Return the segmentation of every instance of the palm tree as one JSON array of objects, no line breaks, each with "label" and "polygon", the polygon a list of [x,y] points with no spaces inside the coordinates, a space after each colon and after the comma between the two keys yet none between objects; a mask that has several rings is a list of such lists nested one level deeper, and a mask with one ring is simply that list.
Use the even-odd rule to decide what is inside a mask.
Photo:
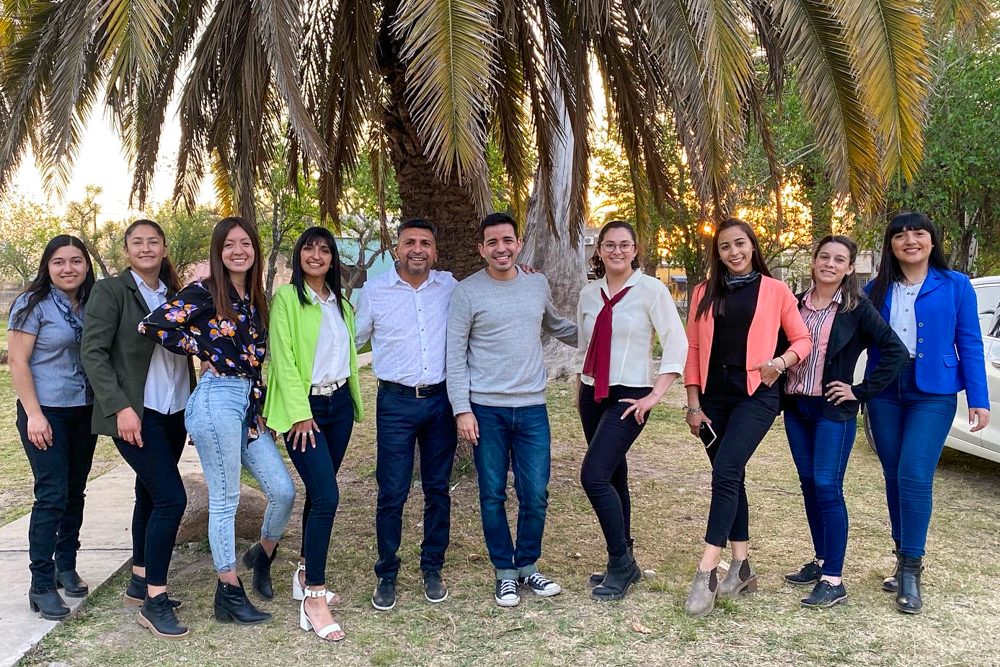
[{"label": "palm tree", "polygon": [[[318,174],[322,215],[334,217],[344,184],[367,144],[374,173],[384,180],[388,164],[395,168],[404,217],[422,216],[442,224],[441,259],[461,275],[475,267],[474,222],[489,208],[485,148],[491,137],[499,144],[519,215],[526,207],[527,153],[538,152],[540,202],[564,201],[561,211],[548,204],[544,217],[549,227],[578,234],[585,219],[592,101],[591,60],[597,65],[637,192],[651,192],[657,206],[670,206],[675,191],[659,145],[663,122],[675,123],[706,215],[724,216],[730,208],[727,173],[750,126],[768,137],[762,90],[754,71],[758,49],[766,56],[771,92],[777,94],[790,71],[799,79],[805,107],[826,153],[835,185],[862,207],[877,199],[882,183],[897,174],[909,179],[918,165],[928,73],[924,11],[915,0],[0,0],[0,194],[30,146],[50,188],[56,189],[67,179],[89,110],[100,101],[111,111],[133,166],[133,200],[144,206],[160,146],[160,132],[170,98],[179,94],[182,132],[175,183],[175,199],[191,204],[206,173],[212,173],[238,213],[254,216],[254,188],[265,176],[276,145],[288,145],[292,173]],[[571,151],[568,197],[549,197],[556,145]],[[958,18],[970,15],[963,0],[934,0]],[[782,174],[772,154],[772,175],[776,185]]]}]

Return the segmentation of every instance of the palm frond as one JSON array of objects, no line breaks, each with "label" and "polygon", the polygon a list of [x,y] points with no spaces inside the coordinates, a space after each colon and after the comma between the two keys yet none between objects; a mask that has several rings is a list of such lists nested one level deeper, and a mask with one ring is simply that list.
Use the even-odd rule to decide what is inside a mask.
[{"label": "palm frond", "polygon": [[825,153],[835,190],[840,194],[850,193],[854,202],[863,207],[873,201],[880,179],[878,146],[858,86],[847,34],[840,18],[824,0],[775,0],[775,16],[780,29],[781,41],[790,62],[795,68],[798,90],[808,118]]},{"label": "palm frond", "polygon": [[757,131],[768,168],[769,181],[775,198],[777,223],[777,232],[779,235],[784,223],[782,193],[783,167],[775,144],[768,117],[763,102],[763,95],[756,82],[752,80],[748,102],[748,112]]},{"label": "palm frond", "polygon": [[871,107],[876,130],[885,147],[883,174],[887,178],[899,172],[907,183],[911,182],[919,167],[922,150],[922,127],[925,114],[925,103],[930,77],[924,32],[925,27],[919,0],[838,0],[836,5],[843,13],[848,38],[854,49],[857,64],[856,69],[864,101]]},{"label": "palm frond", "polygon": [[0,88],[7,101],[8,121],[0,138],[0,192],[6,191],[13,175],[19,165],[29,141],[34,140],[33,134],[42,121],[44,89],[49,83],[56,50],[62,13],[72,10],[65,3],[35,3],[25,8],[15,19],[23,28],[15,44],[4,52],[0,82]]},{"label": "palm frond", "polygon": [[403,43],[401,56],[407,63],[407,96],[418,133],[425,143],[427,156],[436,165],[439,177],[446,181],[455,175],[461,183],[468,183],[481,211],[489,209],[485,156],[487,133],[485,119],[496,49],[493,19],[497,10],[496,0],[403,0],[397,13],[394,30]]},{"label": "palm frond", "polygon": [[301,148],[321,169],[326,167],[328,160],[326,146],[313,123],[303,99],[298,79],[298,53],[301,45],[300,0],[252,0],[255,29],[259,36],[275,86],[287,110],[289,125],[297,137]]},{"label": "palm frond", "polygon": [[[388,226],[387,203],[387,195],[389,188],[389,180],[392,168],[390,152],[386,132],[381,124],[372,122],[369,126],[368,154],[373,183],[376,195],[380,224],[379,228],[381,245],[383,249],[389,248],[391,244],[391,234]],[[388,93],[384,84],[379,80],[371,105],[370,117],[375,118],[382,118]]]},{"label": "palm frond", "polygon": [[48,192],[62,194],[69,180],[72,164],[83,135],[85,120],[95,99],[96,79],[102,79],[96,74],[97,62],[90,47],[97,20],[96,8],[89,2],[67,3],[64,11],[60,12],[58,41],[51,81],[47,88],[45,99],[46,112],[43,131],[45,138],[41,155],[36,156],[42,170],[43,186]]},{"label": "palm frond", "polygon": [[952,30],[961,44],[969,45],[993,35],[997,28],[997,8],[994,0],[931,0],[931,17],[935,33],[940,37]]},{"label": "palm frond", "polygon": [[749,6],[751,18],[753,22],[760,47],[764,50],[768,64],[767,83],[763,94],[771,94],[776,103],[781,107],[783,89],[785,77],[785,54],[780,44],[780,40],[772,6],[764,0],[750,0]]},{"label": "palm frond", "polygon": [[[525,82],[520,60],[511,40],[500,40],[498,44],[498,70],[496,74],[497,81],[491,103],[493,124],[492,133],[500,153],[511,195],[515,219],[522,220],[525,214],[528,152],[525,129],[528,125],[528,115],[524,101]],[[507,34],[505,22],[501,18],[500,27],[501,34]]]},{"label": "palm frond", "polygon": [[168,105],[176,84],[179,68],[199,28],[208,0],[181,0],[175,15],[175,24],[159,60],[156,77],[150,86],[140,85],[137,93],[135,127],[131,134],[133,141],[124,143],[133,164],[133,182],[130,194],[130,207],[136,201],[140,208],[145,207],[159,152],[162,129]]},{"label": "palm frond", "polygon": [[582,22],[574,22],[565,7],[562,12],[564,25],[563,30],[569,67],[572,77],[568,82],[567,107],[573,139],[572,177],[570,186],[569,217],[568,224],[571,246],[576,247],[587,223],[591,149],[589,134],[593,105],[593,100],[590,82],[590,62],[588,44]]},{"label": "palm frond", "polygon": [[100,54],[101,60],[110,61],[109,78],[113,81],[136,73],[140,80],[148,84],[153,82],[158,73],[159,55],[169,36],[177,6],[177,0],[99,0],[99,3],[89,2],[72,3],[94,7],[99,11],[101,26],[106,37],[101,47]]},{"label": "palm frond", "polygon": [[226,217],[236,215],[233,199],[233,192],[227,163],[218,150],[213,150],[211,154],[211,161],[210,170],[215,196],[216,207],[220,216]]}]

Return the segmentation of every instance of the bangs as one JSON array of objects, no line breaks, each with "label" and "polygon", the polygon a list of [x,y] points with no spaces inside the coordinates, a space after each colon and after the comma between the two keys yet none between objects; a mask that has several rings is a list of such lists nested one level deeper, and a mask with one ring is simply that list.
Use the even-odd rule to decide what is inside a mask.
[{"label": "bangs", "polygon": [[891,238],[897,234],[907,231],[916,231],[921,230],[930,232],[932,235],[936,235],[936,230],[933,224],[926,215],[920,213],[909,212],[896,215],[890,222],[886,232],[886,238]]},{"label": "bangs", "polygon": [[312,227],[303,232],[298,244],[300,249],[305,246],[311,244],[315,245],[317,241],[320,241],[332,250],[335,246],[334,236],[326,229],[321,227]]}]

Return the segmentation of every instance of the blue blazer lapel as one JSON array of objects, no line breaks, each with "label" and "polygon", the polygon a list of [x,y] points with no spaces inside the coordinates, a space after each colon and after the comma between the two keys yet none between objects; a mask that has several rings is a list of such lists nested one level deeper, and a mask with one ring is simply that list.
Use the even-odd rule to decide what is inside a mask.
[{"label": "blue blazer lapel", "polygon": [[943,278],[940,272],[936,268],[931,267],[918,295],[918,299],[941,286],[943,283]]}]

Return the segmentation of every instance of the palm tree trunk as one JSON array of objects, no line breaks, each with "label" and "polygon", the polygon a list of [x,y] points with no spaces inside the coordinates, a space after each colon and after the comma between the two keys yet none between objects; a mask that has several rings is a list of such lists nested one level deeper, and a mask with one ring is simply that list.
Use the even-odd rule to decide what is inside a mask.
[{"label": "palm tree trunk", "polygon": [[[519,262],[532,266],[544,273],[549,283],[554,304],[561,314],[574,320],[580,291],[587,281],[585,249],[581,238],[575,246],[571,243],[571,232],[569,228],[569,206],[572,181],[573,133],[562,95],[557,90],[552,96],[556,103],[556,112],[560,115],[563,134],[553,138],[553,166],[550,185],[551,203],[544,200],[539,182],[543,175],[537,171],[532,195],[529,201],[523,249],[519,257]],[[576,348],[569,347],[548,336],[544,336],[543,345],[549,378],[565,377],[575,373]],[[548,205],[552,206],[559,238],[554,237],[548,227],[545,210]]]},{"label": "palm tree trunk", "polygon": [[399,59],[399,43],[383,34],[381,71],[389,92],[387,105],[384,111],[385,128],[400,195],[402,220],[419,216],[437,225],[439,229],[438,248],[438,267],[451,271],[459,280],[486,266],[477,251],[479,218],[474,201],[467,187],[459,183],[456,173],[446,182],[437,176],[437,167],[424,155],[425,146],[412,122],[408,101],[405,95],[406,65]]}]

